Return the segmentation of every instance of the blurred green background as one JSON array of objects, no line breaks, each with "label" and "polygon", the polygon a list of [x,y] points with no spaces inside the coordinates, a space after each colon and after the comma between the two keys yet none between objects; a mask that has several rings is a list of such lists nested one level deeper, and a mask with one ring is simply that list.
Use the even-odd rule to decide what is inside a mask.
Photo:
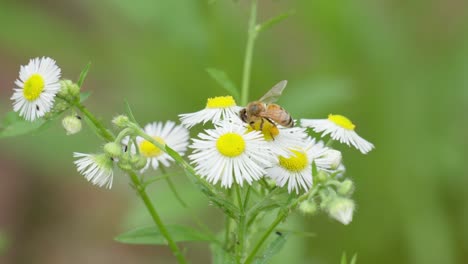
[{"label": "blurred green background", "polygon": [[[260,36],[256,44],[252,76],[252,99],[258,98],[277,81],[287,79],[290,85],[279,102],[296,118],[321,118],[330,113],[343,113],[356,123],[358,133],[376,145],[376,149],[365,156],[342,145],[349,176],[354,179],[357,189],[354,196],[358,205],[353,222],[346,227],[324,215],[309,217],[297,214],[290,218],[291,226],[316,233],[314,238],[293,237],[273,263],[338,263],[342,252],[358,253],[358,263],[468,263],[468,174],[466,169],[468,141],[468,2],[461,0],[394,0],[368,1],[312,0],[281,1],[260,0],[259,21],[295,8],[296,14]],[[208,67],[223,69],[240,85],[248,15],[248,1],[217,0],[213,5],[204,0],[155,1],[99,0],[42,0],[2,0],[0,6],[0,114],[11,110],[10,95],[20,67],[36,56],[49,56],[57,60],[65,78],[75,79],[89,60],[93,64],[83,89],[93,93],[86,105],[110,124],[112,116],[124,112],[124,99],[129,101],[137,118],[142,124],[157,120],[176,119],[179,113],[192,112],[204,106],[206,97],[226,94],[204,71]],[[87,129],[75,136],[66,136],[58,122],[43,132],[0,141],[0,263],[176,263],[166,247],[128,246],[112,241],[114,235],[151,222],[122,174],[117,174],[111,191],[94,187],[75,171],[71,152],[94,152],[102,143]],[[167,222],[190,223],[189,214],[198,213],[217,231],[222,225],[222,215],[202,197],[184,176],[175,178],[185,199],[191,201],[192,210],[188,211],[176,204],[164,182],[151,187],[153,199]],[[210,263],[209,251],[206,244],[186,244],[191,263]]]}]

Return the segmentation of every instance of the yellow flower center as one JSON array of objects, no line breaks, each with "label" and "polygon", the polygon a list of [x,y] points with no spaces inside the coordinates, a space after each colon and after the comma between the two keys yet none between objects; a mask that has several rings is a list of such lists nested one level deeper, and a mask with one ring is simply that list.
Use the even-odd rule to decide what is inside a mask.
[{"label": "yellow flower center", "polygon": [[236,105],[236,103],[233,97],[231,96],[219,96],[221,97],[208,98],[206,106],[206,108],[224,108],[231,107]]},{"label": "yellow flower center", "polygon": [[268,141],[272,141],[280,132],[277,126],[265,119],[263,121],[263,125],[261,119],[260,119],[253,123],[254,124],[249,125],[247,131],[249,132],[255,130],[260,131],[263,135],[265,140]]},{"label": "yellow flower center", "polygon": [[[163,151],[150,142],[146,140],[144,140],[140,143],[139,147],[140,153],[145,156],[150,158],[159,156],[164,153]],[[152,138],[159,143],[163,145],[165,145],[165,143],[163,139],[159,137],[155,136]]]},{"label": "yellow flower center", "polygon": [[342,127],[349,130],[353,130],[355,129],[355,125],[347,118],[341,115],[337,115],[329,114],[328,119],[329,120]]},{"label": "yellow flower center", "polygon": [[39,97],[45,86],[45,84],[44,80],[42,76],[38,74],[32,74],[24,83],[23,92],[24,98],[28,100],[29,101],[33,101],[37,99]]},{"label": "yellow flower center", "polygon": [[279,165],[286,169],[293,172],[297,172],[301,171],[306,168],[308,164],[308,160],[306,154],[303,152],[295,150],[291,150],[291,153],[292,151],[294,155],[292,155],[288,158],[281,156],[279,156]]},{"label": "yellow flower center", "polygon": [[227,157],[234,157],[238,156],[244,152],[245,148],[245,142],[241,135],[234,133],[227,133],[219,137],[219,138],[216,143],[216,146],[219,152],[223,155]]}]

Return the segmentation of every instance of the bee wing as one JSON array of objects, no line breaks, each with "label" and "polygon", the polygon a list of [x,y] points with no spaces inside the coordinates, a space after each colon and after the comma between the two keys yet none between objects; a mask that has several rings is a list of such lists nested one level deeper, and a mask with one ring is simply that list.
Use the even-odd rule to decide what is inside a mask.
[{"label": "bee wing", "polygon": [[282,80],[271,88],[266,94],[259,99],[259,101],[266,103],[270,103],[274,102],[278,100],[287,84],[287,80]]}]

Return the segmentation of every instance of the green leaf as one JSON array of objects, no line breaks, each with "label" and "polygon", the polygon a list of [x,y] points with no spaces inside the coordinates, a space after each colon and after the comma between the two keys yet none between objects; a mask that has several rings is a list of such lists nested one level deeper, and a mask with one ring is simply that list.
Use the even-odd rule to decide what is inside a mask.
[{"label": "green leaf", "polygon": [[125,107],[127,115],[132,122],[137,124],[137,122],[133,114],[133,112],[128,102],[128,101],[125,100]]},{"label": "green leaf", "polygon": [[257,25],[257,29],[256,27],[257,32],[260,32],[270,28],[275,25],[284,20],[290,16],[294,14],[295,14],[295,10],[289,10],[289,11],[282,13],[274,17],[259,25]]},{"label": "green leaf", "polygon": [[355,253],[352,258],[350,264],[356,264],[357,260],[357,253]]},{"label": "green leaf", "polygon": [[234,264],[235,262],[235,258],[232,254],[228,252],[222,247],[218,244],[211,244],[211,251],[213,252],[212,257],[213,255],[212,262],[214,264]]},{"label": "green leaf", "polygon": [[276,237],[273,241],[268,244],[266,248],[262,254],[254,263],[257,264],[262,264],[269,263],[269,260],[282,249],[286,242],[286,241],[288,234],[286,233],[276,233]]},{"label": "green leaf", "polygon": [[79,78],[77,82],[77,85],[81,88],[82,85],[84,81],[85,80],[91,65],[91,62],[88,62],[87,64],[80,74]]},{"label": "green leaf", "polygon": [[346,252],[343,252],[342,255],[340,264],[347,264],[347,259]]},{"label": "green leaf", "polygon": [[[115,240],[122,243],[131,244],[158,245],[168,245],[166,240],[157,227],[152,226],[148,227],[139,228],[123,233],[114,238]],[[199,241],[213,241],[213,239],[208,235],[201,232],[190,227],[174,225],[168,225],[166,227],[173,240],[176,242]]]},{"label": "green leaf", "polygon": [[80,93],[80,101],[82,104],[85,100],[89,99],[88,98],[91,94],[91,92],[89,91],[85,92]]},{"label": "green leaf", "polygon": [[225,72],[214,68],[207,68],[206,70],[208,73],[214,80],[220,84],[222,88],[223,88],[235,98],[235,100],[239,100],[240,99],[240,95],[239,91],[236,87],[236,86],[233,82]]},{"label": "green leaf", "polygon": [[26,134],[30,133],[36,130],[42,126],[46,122],[42,119],[37,119],[33,122],[27,121],[21,117],[18,113],[14,112],[8,112],[5,117],[1,122],[0,134],[0,138],[12,137]]}]

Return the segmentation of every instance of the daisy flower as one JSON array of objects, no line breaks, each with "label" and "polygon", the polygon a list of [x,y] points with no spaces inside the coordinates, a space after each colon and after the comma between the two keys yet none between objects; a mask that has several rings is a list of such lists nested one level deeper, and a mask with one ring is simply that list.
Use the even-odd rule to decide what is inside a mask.
[{"label": "daisy flower", "polygon": [[260,132],[256,131],[252,131],[248,132],[242,124],[235,122],[226,120],[214,129],[209,129],[197,136],[201,139],[194,139],[191,148],[195,151],[188,157],[195,165],[195,170],[210,183],[215,184],[220,181],[222,187],[230,188],[234,181],[238,184],[242,186],[245,180],[249,185],[255,180],[257,180],[265,174],[265,167],[270,165],[272,156],[269,148]]},{"label": "daisy flower", "polygon": [[15,112],[19,112],[20,116],[24,117],[26,120],[31,121],[43,116],[52,108],[54,102],[55,96],[60,89],[59,79],[61,75],[61,71],[54,60],[49,58],[44,57],[40,58],[31,59],[27,65],[20,68],[19,77],[15,82],[17,88],[14,89],[14,93],[11,99],[13,101],[13,108]]},{"label": "daisy flower", "polygon": [[[189,133],[187,129],[180,125],[176,125],[176,123],[172,121],[167,121],[166,123],[160,122],[154,122],[146,125],[144,128],[145,133],[154,138],[155,140],[163,145],[167,145],[177,152],[181,155],[184,155],[188,145]],[[141,171],[142,172],[146,171],[150,167],[157,171],[160,162],[165,167],[170,167],[173,158],[150,142],[138,136],[136,140],[138,146],[138,150],[140,154],[147,158],[147,162],[145,166]],[[128,137],[123,140],[123,144],[128,145]],[[131,149],[132,153],[136,153],[134,145]]]},{"label": "daisy flower", "polygon": [[301,119],[301,126],[306,127],[311,127],[315,132],[319,133],[323,132],[322,137],[330,134],[332,139],[340,141],[340,143],[345,143],[349,146],[352,145],[356,148],[362,152],[360,153],[366,154],[374,148],[374,145],[361,137],[354,131],[355,125],[347,118],[341,115],[336,115],[330,114],[327,119]]},{"label": "daisy flower", "polygon": [[[311,187],[313,182],[312,167],[312,160],[321,156],[328,150],[326,148],[318,147],[314,139],[308,137],[299,145],[294,145],[290,150],[293,155],[285,156],[279,155],[276,163],[272,167],[267,169],[267,175],[274,180],[278,186],[282,187],[288,184],[288,192],[290,193],[294,190],[297,194],[301,188],[307,191]],[[327,161],[323,161],[323,165],[327,165]],[[320,169],[319,165],[316,166]]]},{"label": "daisy flower", "polygon": [[87,180],[93,184],[101,187],[105,186],[105,187],[110,189],[112,187],[113,177],[113,162],[111,158],[104,154],[87,154],[74,152],[73,156],[78,159],[74,162],[77,167],[78,172],[83,175],[84,175]]},{"label": "daisy flower", "polygon": [[239,113],[242,107],[237,106],[235,101],[232,96],[223,96],[219,97],[209,98],[208,97],[205,109],[193,113],[181,114],[179,116],[182,124],[189,128],[190,128],[199,123],[203,123],[204,124],[209,121],[213,123],[217,123],[221,120],[226,120],[235,118],[239,118]]}]

